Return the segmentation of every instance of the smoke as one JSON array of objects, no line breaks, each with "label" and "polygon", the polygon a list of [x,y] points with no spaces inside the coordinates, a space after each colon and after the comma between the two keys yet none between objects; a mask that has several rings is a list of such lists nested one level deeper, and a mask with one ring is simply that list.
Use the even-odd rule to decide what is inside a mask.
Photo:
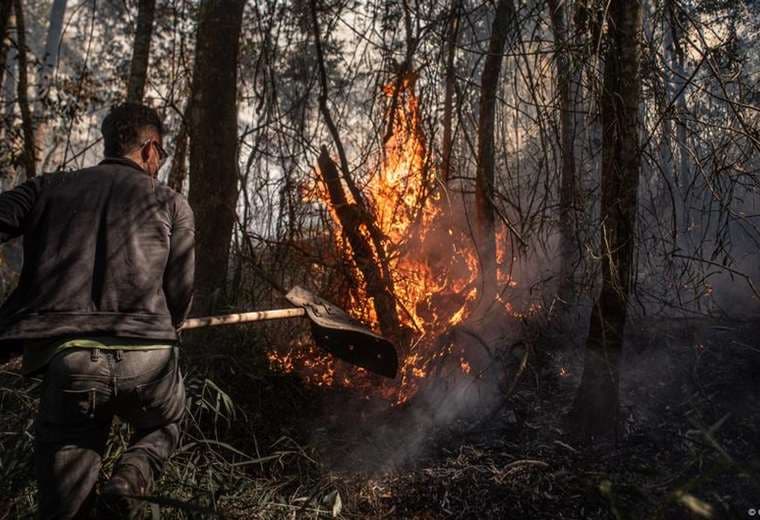
[{"label": "smoke", "polygon": [[[420,365],[425,375],[402,374],[401,390],[413,389],[408,400],[398,405],[375,397],[339,396],[328,402],[326,412],[335,426],[333,434],[338,437],[348,437],[345,450],[341,449],[336,465],[355,471],[386,471],[412,464],[424,457],[439,439],[494,423],[498,420],[517,421],[506,398],[526,351],[524,321],[559,314],[559,309],[551,309],[556,288],[557,255],[521,253],[507,231],[500,235],[500,299],[486,311],[469,304],[464,322],[446,326],[446,319],[436,322],[436,338],[427,337],[408,348],[408,357],[420,353],[426,362]],[[475,224],[465,210],[466,205],[454,200],[447,208],[447,215],[453,223],[428,229],[422,247],[411,248],[404,253],[417,256],[435,273],[445,273],[452,279],[472,279],[472,269],[477,267],[463,262],[461,254],[452,256],[452,248],[460,251],[475,248],[470,232]],[[443,293],[430,299],[436,312],[416,311],[419,316],[442,315],[462,307],[463,301],[450,299],[463,296],[461,290]],[[588,319],[573,319],[573,325],[585,331]],[[582,313],[587,313],[588,306],[581,306]],[[558,374],[561,367],[551,368]],[[318,437],[326,433],[320,429]],[[576,340],[583,335],[572,335]]]},{"label": "smoke", "polygon": [[[330,457],[335,466],[353,471],[384,472],[413,464],[425,456],[440,440],[458,432],[466,431],[493,419],[496,413],[503,411],[514,420],[514,414],[503,408],[505,391],[511,382],[524,350],[511,347],[519,336],[519,325],[501,312],[493,312],[477,323],[466,323],[453,328],[439,339],[437,347],[446,354],[437,357],[426,376],[421,381],[416,393],[404,403],[394,405],[390,402],[368,397],[362,399],[355,395],[333,395],[325,410],[333,426],[332,439],[315,439],[333,447],[340,438],[345,445]],[[326,435],[326,431],[318,431],[317,436]]]}]

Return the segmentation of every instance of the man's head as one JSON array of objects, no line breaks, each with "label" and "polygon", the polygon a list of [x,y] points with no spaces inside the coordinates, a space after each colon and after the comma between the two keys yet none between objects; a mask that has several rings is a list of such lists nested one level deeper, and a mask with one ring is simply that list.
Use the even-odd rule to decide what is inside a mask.
[{"label": "man's head", "polygon": [[131,159],[143,168],[148,174],[155,176],[166,158],[166,153],[162,148],[163,124],[156,111],[149,107],[140,104],[127,102],[113,106],[103,122],[101,128],[104,140],[104,151],[106,157],[123,157]]}]

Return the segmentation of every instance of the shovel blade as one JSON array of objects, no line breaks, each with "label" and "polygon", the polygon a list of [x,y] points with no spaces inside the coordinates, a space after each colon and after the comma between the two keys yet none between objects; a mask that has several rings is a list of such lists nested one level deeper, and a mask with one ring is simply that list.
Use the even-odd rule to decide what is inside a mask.
[{"label": "shovel blade", "polygon": [[359,322],[351,318],[340,308],[304,289],[297,286],[291,289],[286,297],[291,303],[304,308],[312,324],[312,332],[317,346],[336,356],[340,359],[361,367],[371,372],[391,378],[395,378],[398,367],[398,359],[395,347],[390,341],[372,332]]},{"label": "shovel blade", "polygon": [[342,360],[363,368],[373,373],[390,378],[396,378],[398,363],[397,353],[392,343],[384,338],[373,334],[366,334],[352,330],[330,329],[318,325],[312,321],[312,332],[317,346]]}]

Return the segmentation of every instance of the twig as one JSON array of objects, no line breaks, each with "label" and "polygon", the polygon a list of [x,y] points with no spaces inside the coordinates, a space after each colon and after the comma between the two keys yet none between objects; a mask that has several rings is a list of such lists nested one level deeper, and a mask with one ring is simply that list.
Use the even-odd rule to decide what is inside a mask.
[{"label": "twig", "polygon": [[680,258],[704,263],[720,268],[745,279],[756,297],[760,300],[760,293],[754,285],[750,276],[746,274],[722,264],[701,258],[674,253],[671,255],[675,258]]}]

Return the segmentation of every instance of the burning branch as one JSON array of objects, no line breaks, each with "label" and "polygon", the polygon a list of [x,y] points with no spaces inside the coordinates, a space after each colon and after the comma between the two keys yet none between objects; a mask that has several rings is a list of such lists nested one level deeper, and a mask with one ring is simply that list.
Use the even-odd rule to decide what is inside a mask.
[{"label": "burning branch", "polygon": [[342,228],[343,232],[351,247],[354,261],[363,277],[368,295],[372,298],[376,313],[382,333],[388,337],[399,338],[401,329],[396,311],[396,300],[393,290],[392,280],[384,275],[383,271],[379,265],[370,243],[362,229],[367,229],[365,214],[358,205],[349,203],[344,192],[339,173],[326,148],[323,145],[318,161],[319,170],[327,187],[330,201]]}]

